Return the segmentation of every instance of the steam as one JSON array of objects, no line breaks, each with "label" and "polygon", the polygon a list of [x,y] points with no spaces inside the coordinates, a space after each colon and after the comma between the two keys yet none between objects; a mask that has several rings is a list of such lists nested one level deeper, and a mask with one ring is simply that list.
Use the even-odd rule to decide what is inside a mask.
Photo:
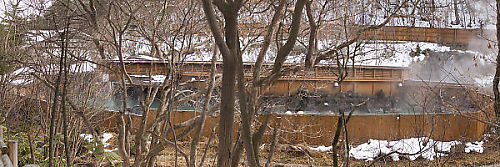
[{"label": "steam", "polygon": [[496,20],[491,18],[496,18],[496,13],[495,2],[490,0],[484,0],[482,1],[471,2],[474,11],[470,14],[478,21],[475,23],[480,25],[474,30],[478,35],[470,37],[468,45],[454,48],[449,51],[437,51],[429,50],[425,51],[425,59],[421,62],[412,62],[410,65],[410,79],[417,80],[422,80],[432,82],[442,82],[460,84],[466,84],[475,86],[485,93],[492,93],[491,88],[496,62],[495,58],[499,49],[496,44]]}]

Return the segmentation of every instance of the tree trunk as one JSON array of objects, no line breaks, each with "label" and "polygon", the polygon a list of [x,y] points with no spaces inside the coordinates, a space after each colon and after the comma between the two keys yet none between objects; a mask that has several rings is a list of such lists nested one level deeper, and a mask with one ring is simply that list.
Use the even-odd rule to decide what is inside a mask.
[{"label": "tree trunk", "polygon": [[226,167],[230,166],[233,129],[234,116],[235,96],[236,68],[236,56],[239,54],[238,29],[237,21],[239,8],[241,7],[240,1],[237,3],[231,3],[231,5],[218,1],[217,5],[224,15],[224,19],[226,23],[224,31],[225,31],[225,41],[222,36],[223,34],[218,25],[211,1],[207,0],[202,0],[202,6],[208,23],[216,43],[223,58],[222,88],[221,91],[221,101],[218,138],[219,136],[219,141],[217,153],[217,166],[222,167]]},{"label": "tree trunk", "polygon": [[235,79],[235,75],[236,69],[234,63],[226,63],[226,60],[224,60],[223,75],[222,81],[221,98],[221,104],[219,126],[220,124],[218,135],[219,133],[218,156],[217,165],[220,167],[225,167],[230,166],[230,162],[231,156],[230,152],[232,144],[233,129],[234,113],[235,97],[234,99]]},{"label": "tree trunk", "polygon": [[67,110],[66,106],[68,79],[67,72],[68,74],[67,55],[67,26],[66,29],[63,33],[62,40],[62,46],[63,54],[61,55],[63,59],[63,71],[64,75],[63,86],[63,90],[61,100],[61,106],[63,123],[63,127],[64,145],[66,160],[66,166],[70,167],[72,164],[72,162],[70,154],[68,135],[68,131]]},{"label": "tree trunk", "polygon": [[[493,90],[495,98],[494,107],[494,109],[496,121],[497,123],[500,119],[500,95],[498,87],[500,79],[500,65],[498,64],[500,61],[500,44],[498,41],[497,43],[497,49],[499,49],[499,51],[497,53],[497,60],[496,58],[497,63],[496,70],[493,82]],[[499,33],[500,25],[500,0],[497,0],[497,21],[496,25],[497,31],[497,42],[500,38],[500,31]],[[497,135],[498,134],[500,134],[500,128],[496,128]],[[498,144],[500,145],[500,141]]]},{"label": "tree trunk", "polygon": [[51,114],[49,136],[49,160],[48,165],[49,167],[53,167],[54,166],[54,162],[53,161],[55,152],[54,141],[54,136],[56,133],[56,127],[55,123],[57,114],[56,113],[60,91],[59,86],[60,88],[60,84],[62,73],[63,63],[63,59],[62,55],[64,54],[64,50],[65,49],[61,48],[61,56],[59,62],[59,69],[55,86],[53,103],[51,107]]},{"label": "tree trunk", "polygon": [[226,23],[224,31],[225,31],[226,47],[227,45],[230,52],[228,56],[223,56],[223,68],[221,96],[221,104],[219,126],[220,124],[219,131],[218,158],[218,167],[225,167],[230,166],[233,132],[234,116],[235,96],[236,74],[236,61],[235,57],[237,57],[239,45],[238,47],[237,28],[237,13],[234,13],[234,15],[230,14],[224,15]]},{"label": "tree trunk", "polygon": [[455,21],[451,24],[456,25],[460,24],[460,17],[458,11],[458,6],[457,2],[458,4],[457,0],[453,0],[453,5],[454,9]]}]

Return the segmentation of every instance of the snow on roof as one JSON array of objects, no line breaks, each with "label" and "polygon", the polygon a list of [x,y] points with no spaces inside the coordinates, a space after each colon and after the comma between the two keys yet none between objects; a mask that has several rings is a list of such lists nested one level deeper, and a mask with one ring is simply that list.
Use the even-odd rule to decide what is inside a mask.
[{"label": "snow on roof", "polygon": [[[11,75],[17,76],[20,75],[28,75],[31,73],[39,71],[46,72],[57,72],[59,69],[59,65],[51,64],[52,65],[47,65],[40,68],[36,69],[37,68],[32,66],[24,67],[20,68],[12,72]],[[70,69],[69,67],[70,72],[81,73],[86,72],[90,72],[94,71],[97,65],[89,62],[81,62],[83,63],[78,63],[70,65]]]},{"label": "snow on roof", "polygon": [[27,85],[31,83],[33,83],[33,79],[31,78],[22,78],[20,79],[15,79],[10,81],[9,83],[13,84],[14,85]]},{"label": "snow on roof", "polygon": [[[124,60],[129,61],[156,61],[161,59],[153,57],[152,57],[144,55],[136,55],[132,56],[129,56],[124,58]],[[118,59],[120,58],[116,57],[111,60],[120,60]]]},{"label": "snow on roof", "polygon": [[26,75],[35,71],[31,68],[29,67],[22,67],[24,68],[20,68],[12,72],[11,74],[15,76],[20,75]]},{"label": "snow on roof", "polygon": [[[28,77],[31,73],[40,72],[48,73],[50,74],[54,74],[59,71],[59,67],[58,65],[50,64],[52,65],[47,65],[40,68],[36,69],[37,68],[32,66],[24,67],[20,68],[12,72],[11,75],[14,78],[9,82],[12,84],[17,85],[28,84],[33,82],[35,78]],[[69,70],[70,72],[79,73],[94,72],[97,66],[98,65],[89,62],[80,62],[82,63],[78,63],[70,65]]]}]

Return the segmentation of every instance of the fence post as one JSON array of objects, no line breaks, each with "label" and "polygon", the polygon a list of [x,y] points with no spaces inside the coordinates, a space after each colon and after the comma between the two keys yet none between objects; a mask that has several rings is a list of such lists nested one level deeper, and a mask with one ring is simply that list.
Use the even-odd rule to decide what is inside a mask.
[{"label": "fence post", "polygon": [[454,29],[454,45],[458,44],[457,43],[457,29]]},{"label": "fence post", "polygon": [[12,163],[13,167],[18,167],[18,142],[14,140],[9,140],[8,143],[8,155]]}]

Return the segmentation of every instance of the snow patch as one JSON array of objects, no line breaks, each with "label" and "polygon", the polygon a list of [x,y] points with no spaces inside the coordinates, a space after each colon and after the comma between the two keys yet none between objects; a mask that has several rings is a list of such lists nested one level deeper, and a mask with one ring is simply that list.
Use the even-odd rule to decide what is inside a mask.
[{"label": "snow patch", "polygon": [[104,149],[104,152],[117,152],[118,150],[118,148],[113,148],[115,149]]},{"label": "snow patch", "polygon": [[310,150],[321,152],[327,152],[332,150],[332,146],[326,146],[320,145],[322,146],[314,147],[309,147]]},{"label": "snow patch", "polygon": [[31,68],[29,67],[22,67],[24,68],[20,68],[11,73],[11,74],[16,76],[19,75],[26,75],[35,71]]},{"label": "snow patch", "polygon": [[260,150],[264,149],[266,144],[265,143],[263,144],[260,146],[259,145],[259,150]]},{"label": "snow patch", "polygon": [[88,134],[80,134],[80,137],[84,139],[84,140],[88,142],[92,142],[93,136],[94,135]]},{"label": "snow patch", "polygon": [[[114,136],[110,133],[103,133],[101,137],[100,137],[102,144],[103,142],[104,147],[106,147],[110,145],[110,143],[107,143],[109,139],[110,139]],[[94,135],[88,134],[80,134],[80,137],[84,139],[85,141],[89,142],[93,142],[94,137],[92,136]]]},{"label": "snow patch", "polygon": [[430,50],[436,52],[445,52],[456,51],[447,46],[442,46],[438,44],[434,43],[422,42],[402,42],[392,41],[394,42],[386,41],[373,41],[376,43],[368,44],[364,44],[361,52],[363,56],[361,56],[361,60],[358,60],[354,63],[357,65],[386,66],[408,67],[412,62],[416,62],[424,60],[425,55],[421,53],[415,53],[415,56],[411,56],[412,52],[415,52],[419,47],[421,52],[426,50]]},{"label": "snow patch", "polygon": [[[166,75],[151,75],[151,81],[153,83],[160,83],[164,82],[165,78],[166,80]],[[131,77],[138,78],[146,78],[146,79],[150,77],[149,75],[130,75]],[[148,80],[144,80],[146,81],[142,81],[148,83],[151,82]]]},{"label": "snow patch", "polygon": [[[462,143],[458,141],[443,142],[441,141],[436,141],[432,139],[424,137],[419,138],[415,138],[403,139],[395,141],[377,140],[371,139],[366,143],[364,143],[353,148],[349,151],[349,155],[354,158],[360,160],[365,160],[370,161],[377,157],[389,154],[393,161],[400,161],[400,154],[404,154],[402,156],[410,160],[415,160],[420,157],[429,160],[433,160],[438,157],[447,156],[453,146],[460,144]],[[468,153],[474,151],[474,152],[483,153],[483,142],[467,142],[464,152]]]},{"label": "snow patch", "polygon": [[474,78],[473,78],[474,80],[479,86],[484,87],[488,85],[492,84],[494,76],[492,75],[488,75],[486,76],[482,76]]},{"label": "snow patch", "polygon": [[16,85],[25,85],[33,83],[33,79],[29,78],[25,78],[23,79],[17,79],[10,81],[11,84]]},{"label": "snow patch", "polygon": [[102,142],[105,143],[106,142],[114,136],[110,133],[104,133],[102,136]]},{"label": "snow patch", "polygon": [[479,153],[483,153],[484,148],[483,147],[484,142],[480,141],[482,142],[468,142],[464,145],[466,145],[465,152],[468,153],[472,152],[473,151]]},{"label": "snow patch", "polygon": [[357,159],[369,160],[370,161],[382,154],[387,154],[391,152],[391,149],[388,148],[388,142],[383,140],[375,140],[371,139],[366,143],[364,143],[356,147],[351,149],[349,152],[349,156],[354,158]]}]

